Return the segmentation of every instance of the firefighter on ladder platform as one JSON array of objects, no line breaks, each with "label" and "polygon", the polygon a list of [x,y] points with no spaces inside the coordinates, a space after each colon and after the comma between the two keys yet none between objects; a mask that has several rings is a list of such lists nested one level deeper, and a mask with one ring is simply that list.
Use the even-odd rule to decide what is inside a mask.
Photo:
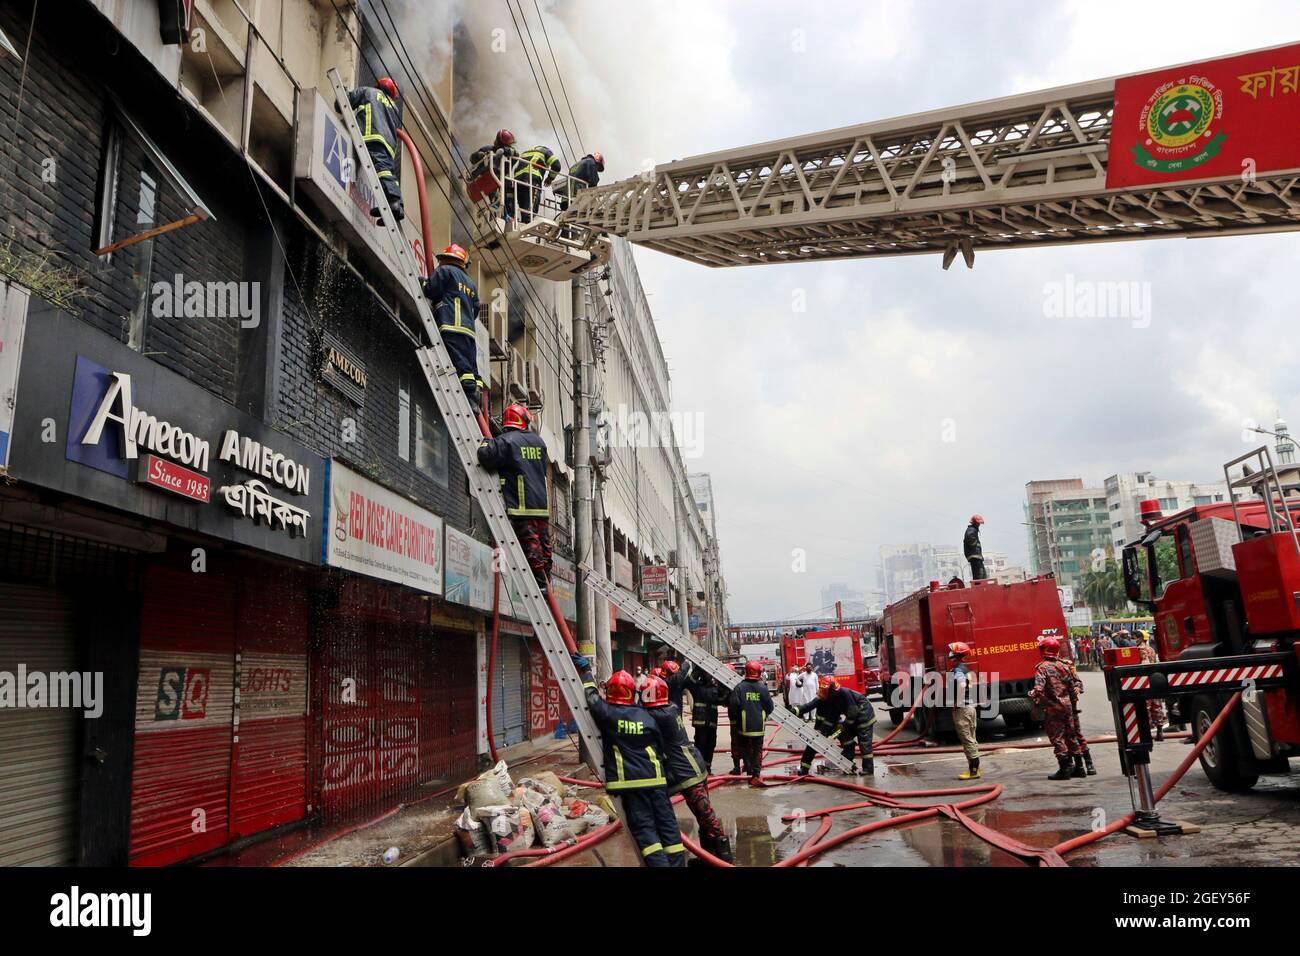
[{"label": "firefighter on ladder platform", "polygon": [[478,352],[476,324],[480,309],[477,287],[468,274],[469,260],[467,250],[453,243],[435,257],[439,264],[426,281],[425,295],[431,302],[441,336],[473,413],[479,413],[481,390],[486,386],[478,374]]},{"label": "firefighter on ladder platform", "polygon": [[757,660],[750,660],[745,663],[744,678],[733,689],[729,707],[729,714],[732,746],[733,774],[741,774],[741,764],[753,783],[759,780],[762,767],[762,758],[766,720],[775,707],[763,677],[762,664]]},{"label": "firefighter on ladder platform", "polygon": [[714,677],[696,666],[687,685],[692,701],[691,719],[694,730],[694,743],[703,758],[706,767],[711,768],[713,756],[716,749],[719,705],[726,700],[727,691]]},{"label": "firefighter on ladder platform", "polygon": [[656,722],[644,708],[635,703],[636,685],[631,675],[622,670],[615,672],[606,683],[606,698],[602,698],[592,673],[589,659],[575,652],[572,657],[582,683],[591,715],[600,729],[603,744],[606,792],[622,798],[626,818],[624,823],[640,849],[645,864],[650,867],[686,866],[686,854],[676,816],[667,791],[668,781],[664,774],[663,741]]},{"label": "firefighter on ladder platform", "polygon": [[566,211],[570,202],[582,189],[593,188],[599,185],[599,174],[604,171],[605,166],[602,152],[596,151],[585,156],[570,168],[568,175],[569,183],[568,195],[560,198],[560,211]]},{"label": "firefighter on ladder platform", "polygon": [[536,146],[521,153],[514,169],[514,183],[506,198],[506,214],[517,218],[520,223],[529,223],[536,212],[541,199],[543,188],[551,184],[561,172],[561,161],[548,146]]},{"label": "firefighter on ladder platform", "polygon": [[1034,685],[1028,696],[1044,714],[1046,730],[1058,762],[1058,770],[1046,779],[1061,780],[1086,776],[1083,739],[1078,720],[1078,687],[1073,669],[1058,657],[1060,648],[1058,638],[1048,636],[1039,639],[1038,644],[1042,658],[1035,671]]},{"label": "firefighter on ladder platform", "polygon": [[500,476],[502,496],[507,513],[543,595],[548,592],[552,562],[552,551],[549,527],[549,507],[547,489],[548,457],[544,440],[531,431],[532,416],[526,407],[516,403],[507,407],[503,415],[502,432],[498,437],[483,441],[477,452],[478,461],[486,469]]},{"label": "firefighter on ladder platform", "polygon": [[642,704],[655,722],[663,742],[663,756],[670,797],[679,793],[696,819],[701,847],[708,852],[729,863],[733,862],[729,839],[722,824],[712,806],[708,793],[709,766],[700,753],[688,740],[679,707],[670,700],[670,687],[663,679],[651,677],[642,693]]},{"label": "firefighter on ladder platform", "polygon": [[[364,143],[376,170],[381,186],[396,219],[399,223],[405,217],[400,185],[400,145],[396,131],[402,127],[399,105],[400,96],[397,86],[390,77],[379,79],[376,87],[359,87],[349,92],[348,98],[362,132]],[[371,216],[379,220],[381,214],[380,208],[371,208]]]},{"label": "firefighter on ladder platform", "polygon": [[497,131],[493,143],[476,149],[469,157],[470,171],[467,177],[469,198],[474,202],[480,202],[486,199],[495,213],[502,205],[501,187],[503,180],[511,174],[518,157],[515,147],[516,138],[511,130],[503,128]]},{"label": "firefighter on ladder platform", "polygon": [[[1166,718],[1164,701],[1154,698],[1147,701],[1148,713],[1155,741],[1163,741]],[[1150,632],[1140,628],[1137,632],[1138,645],[1142,663],[1159,663],[1159,654],[1150,639]]]}]

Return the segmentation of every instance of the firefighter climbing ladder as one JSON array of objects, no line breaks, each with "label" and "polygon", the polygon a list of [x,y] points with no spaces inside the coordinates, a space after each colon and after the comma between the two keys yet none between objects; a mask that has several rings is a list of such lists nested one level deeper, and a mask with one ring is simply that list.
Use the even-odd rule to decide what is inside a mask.
[{"label": "firefighter climbing ladder", "polygon": [[[603,778],[601,737],[590,714],[580,680],[570,657],[570,649],[530,569],[506,512],[497,478],[478,465],[477,450],[483,436],[477,418],[465,400],[459,379],[443,344],[430,305],[424,295],[414,255],[393,218],[337,70],[327,73],[341,114],[355,146],[358,162],[383,216],[382,228],[386,231],[403,270],[402,278],[414,302],[431,346],[418,350],[420,362],[462,463],[494,537],[505,556],[506,567],[524,601],[532,625],[578,726],[594,771]],[[585,583],[623,609],[636,622],[731,689],[740,677],[667,622],[584,566]],[[777,703],[773,715],[782,728],[816,750],[840,770],[847,770],[852,766],[831,740],[812,730],[807,723]]]},{"label": "firefighter climbing ladder", "polygon": [[[709,654],[683,633],[679,626],[669,622],[644,606],[625,590],[609,581],[583,563],[580,567],[586,585],[622,610],[638,627],[654,635],[693,664],[700,667],[729,689],[733,688],[740,680],[740,675]],[[775,701],[775,707],[772,716],[783,729],[820,753],[827,761],[843,771],[849,771],[853,763],[844,756],[834,741],[814,730],[807,722]]]},{"label": "firefighter climbing ladder", "polygon": [[593,770],[603,779],[601,738],[586,703],[584,691],[570,656],[570,651],[549,606],[536,581],[506,513],[497,478],[478,465],[477,451],[483,436],[476,417],[466,401],[456,372],[445,349],[429,303],[424,296],[417,265],[410,247],[396,225],[337,70],[327,72],[340,113],[349,130],[361,170],[374,195],[374,203],[383,212],[382,228],[386,230],[403,272],[402,279],[415,303],[430,346],[418,350],[420,362],[470,483],[504,559],[506,573],[511,575],[523,600],[532,625],[568,705],[577,722]]}]

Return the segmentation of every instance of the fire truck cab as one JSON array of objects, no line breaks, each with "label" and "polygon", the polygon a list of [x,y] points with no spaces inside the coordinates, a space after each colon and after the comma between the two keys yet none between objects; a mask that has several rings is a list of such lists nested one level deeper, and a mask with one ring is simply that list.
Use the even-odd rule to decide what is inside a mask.
[{"label": "fire truck cab", "polygon": [[[1165,517],[1155,501],[1142,502],[1143,536],[1123,550],[1124,583],[1129,600],[1151,609],[1155,622],[1154,642],[1162,662],[1186,662],[1186,673],[1162,664],[1158,678],[1166,691],[1171,723],[1189,726],[1198,739],[1237,689],[1243,689],[1242,703],[1200,758],[1205,773],[1217,788],[1232,791],[1250,789],[1261,774],[1287,772],[1289,759],[1300,755],[1300,579],[1300,537],[1295,529],[1300,518],[1300,486],[1281,486],[1266,448],[1224,465],[1231,501],[1193,507]],[[1233,478],[1228,470],[1252,458],[1263,467]],[[1221,669],[1207,669],[1206,664],[1220,658],[1233,658]],[[1256,496],[1237,500],[1236,488],[1250,489]],[[1254,680],[1265,679],[1272,685],[1256,692]],[[1252,657],[1260,658],[1259,666],[1250,667]]]}]

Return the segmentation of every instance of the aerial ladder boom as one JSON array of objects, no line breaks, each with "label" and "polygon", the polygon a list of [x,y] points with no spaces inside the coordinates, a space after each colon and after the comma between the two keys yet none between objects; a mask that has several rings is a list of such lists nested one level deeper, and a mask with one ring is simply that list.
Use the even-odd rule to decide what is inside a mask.
[{"label": "aerial ladder boom", "polygon": [[1283,231],[1300,229],[1300,168],[1197,179],[1195,169],[1140,188],[1108,185],[1111,163],[1133,165],[1134,130],[1113,131],[1117,77],[900,117],[697,156],[660,165],[642,176],[578,193],[558,221],[621,237],[679,258],[714,267],[938,253],[947,268],[959,250],[970,265],[977,250],[1179,236],[1188,237]]}]

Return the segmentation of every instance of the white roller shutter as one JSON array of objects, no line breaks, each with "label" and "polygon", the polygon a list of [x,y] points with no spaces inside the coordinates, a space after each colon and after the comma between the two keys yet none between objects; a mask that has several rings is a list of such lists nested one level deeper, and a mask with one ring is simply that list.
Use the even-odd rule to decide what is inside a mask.
[{"label": "white roller shutter", "polygon": [[[81,710],[69,708],[16,708],[0,707],[0,867],[23,865],[57,866],[74,864],[79,783],[78,735]],[[70,598],[50,589],[20,585],[0,584],[0,671],[16,676],[21,663],[29,673],[73,672],[77,667]]]}]

